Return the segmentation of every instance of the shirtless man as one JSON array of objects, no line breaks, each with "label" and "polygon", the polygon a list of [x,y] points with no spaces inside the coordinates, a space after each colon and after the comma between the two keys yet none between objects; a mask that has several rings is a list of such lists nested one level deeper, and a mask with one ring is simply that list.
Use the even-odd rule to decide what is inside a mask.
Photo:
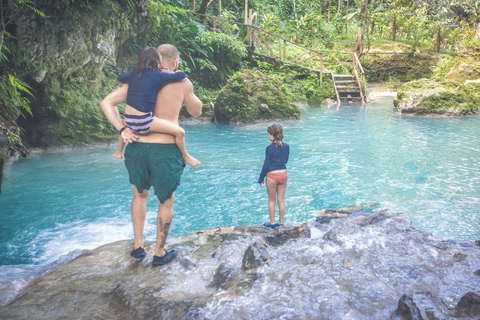
[{"label": "shirtless man", "polygon": [[[126,100],[128,88],[128,84],[119,84],[100,104],[103,112],[107,118],[120,133],[125,142],[129,143],[125,150],[125,163],[133,189],[133,198],[131,204],[131,211],[134,233],[134,249],[130,255],[135,258],[142,258],[146,256],[144,248],[143,236],[147,199],[153,185],[158,204],[157,227],[157,236],[153,266],[162,265],[171,261],[177,255],[175,250],[166,251],[164,248],[173,215],[173,206],[176,189],[180,183],[180,179],[185,165],[181,154],[176,145],[174,136],[158,133],[150,133],[143,135],[137,135],[124,125],[116,106]],[[192,83],[187,78],[179,82],[167,84],[158,92],[153,112],[155,116],[169,121],[177,125],[180,109],[185,104],[187,112],[195,117],[200,117],[202,108],[202,103],[194,93]],[[163,44],[157,48],[162,57],[162,72],[172,72],[177,69],[179,61],[179,55],[175,46],[168,44]]]}]

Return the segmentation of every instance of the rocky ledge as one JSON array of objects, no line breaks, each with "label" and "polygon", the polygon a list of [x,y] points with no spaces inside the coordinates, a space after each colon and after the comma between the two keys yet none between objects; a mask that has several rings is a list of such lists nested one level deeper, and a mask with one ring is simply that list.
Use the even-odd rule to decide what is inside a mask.
[{"label": "rocky ledge", "polygon": [[169,239],[168,248],[174,248],[180,253],[173,262],[161,267],[151,267],[153,242],[146,242],[148,254],[144,260],[136,260],[129,257],[133,241],[120,241],[85,252],[70,262],[33,280],[8,304],[0,309],[0,319],[478,319],[480,315],[480,247],[474,242],[439,239],[430,234],[413,228],[407,215],[388,211],[376,213],[324,211],[315,221],[303,224],[293,224],[273,230],[259,226],[229,227],[193,233]]},{"label": "rocky ledge", "polygon": [[457,116],[477,113],[480,102],[480,82],[473,81],[469,82],[465,82],[453,80],[445,81],[436,81],[425,79],[412,81],[403,85],[398,93],[394,103],[397,112],[404,114],[417,115],[450,115]]}]

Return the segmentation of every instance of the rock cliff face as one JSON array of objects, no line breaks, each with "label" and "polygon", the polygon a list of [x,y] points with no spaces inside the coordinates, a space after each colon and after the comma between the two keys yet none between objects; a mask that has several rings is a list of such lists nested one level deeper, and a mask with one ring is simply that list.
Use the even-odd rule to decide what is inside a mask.
[{"label": "rock cliff face", "polygon": [[[122,241],[100,247],[82,254],[69,263],[47,273],[32,281],[8,304],[0,308],[0,318],[5,319],[288,319],[476,319],[480,316],[480,248],[471,242],[438,239],[430,234],[413,229],[409,218],[405,214],[389,212],[366,214],[359,212],[338,215],[327,212],[331,216],[318,218],[316,222],[288,225],[284,228],[273,230],[258,226],[228,227],[199,232],[168,239],[168,247],[176,249],[180,253],[173,262],[161,267],[151,267],[152,247],[146,248],[149,253],[144,260],[137,261],[129,256],[134,241]],[[146,242],[146,246],[153,246],[153,242]]]},{"label": "rock cliff face", "polygon": [[[102,98],[115,87],[117,71],[116,66],[126,65],[128,60],[136,60],[136,50],[144,41],[147,4],[146,0],[136,1],[111,0],[107,1],[50,1],[43,3],[37,2],[35,7],[46,15],[42,17],[25,6],[12,18],[6,29],[13,37],[6,38],[4,44],[10,49],[1,51],[10,59],[0,65],[0,72],[12,74],[28,84],[34,97],[28,96],[33,116],[19,117],[16,122],[23,128],[22,135],[16,123],[0,123],[0,185],[5,159],[10,149],[19,149],[8,141],[6,128],[17,128],[11,132],[21,136],[25,145],[38,147],[69,144],[77,142],[89,142],[105,139],[105,135],[115,132],[102,114],[98,105]],[[15,120],[19,114],[6,118]]]},{"label": "rock cliff face", "polygon": [[126,58],[135,61],[138,47],[144,40],[144,34],[147,0],[133,2],[134,6],[128,6],[127,1],[119,0],[95,1],[83,5],[78,2],[66,6],[67,1],[48,5],[39,5],[38,9],[46,13],[44,18],[29,11],[21,12],[10,26],[12,34],[17,38],[7,44],[21,57],[14,69],[18,76],[29,84],[34,90],[35,99],[31,104],[33,117],[19,118],[18,122],[25,130],[24,142],[28,145],[40,146],[62,145],[80,141],[87,142],[101,138],[101,127],[109,127],[98,106],[99,100],[114,88],[118,71],[114,69],[118,64],[122,65]]}]

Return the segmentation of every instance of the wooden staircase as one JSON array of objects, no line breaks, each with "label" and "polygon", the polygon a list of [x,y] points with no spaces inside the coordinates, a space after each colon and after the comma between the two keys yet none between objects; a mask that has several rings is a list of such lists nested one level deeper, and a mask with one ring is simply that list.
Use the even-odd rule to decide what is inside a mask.
[{"label": "wooden staircase", "polygon": [[337,92],[337,100],[339,105],[343,103],[347,103],[351,104],[358,103],[363,103],[364,101],[363,96],[361,90],[358,85],[358,83],[354,76],[350,75],[332,74],[332,79],[334,83],[336,94]]}]

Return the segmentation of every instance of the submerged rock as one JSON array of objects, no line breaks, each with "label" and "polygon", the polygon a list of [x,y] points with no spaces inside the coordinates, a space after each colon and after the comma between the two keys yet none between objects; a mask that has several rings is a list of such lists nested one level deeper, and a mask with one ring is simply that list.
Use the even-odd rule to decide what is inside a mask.
[{"label": "submerged rock", "polygon": [[[469,241],[441,240],[428,233],[416,230],[407,215],[388,211],[368,214],[357,211],[323,223],[292,224],[273,230],[256,225],[213,229],[168,239],[168,249],[175,248],[179,254],[173,262],[161,267],[151,267],[153,242],[146,241],[147,257],[143,260],[132,259],[129,255],[134,241],[120,241],[85,252],[67,264],[59,267],[31,281],[11,302],[0,309],[0,319],[263,319],[478,319],[480,277],[474,273],[480,269],[480,248]],[[275,236],[281,241],[271,241]]]},{"label": "submerged rock", "polygon": [[480,104],[480,83],[472,82],[466,83],[455,81],[441,81],[441,82],[424,79],[410,82],[402,86],[401,91],[398,92],[397,97],[393,102],[397,112],[404,114],[419,115],[464,115],[476,113]]}]

